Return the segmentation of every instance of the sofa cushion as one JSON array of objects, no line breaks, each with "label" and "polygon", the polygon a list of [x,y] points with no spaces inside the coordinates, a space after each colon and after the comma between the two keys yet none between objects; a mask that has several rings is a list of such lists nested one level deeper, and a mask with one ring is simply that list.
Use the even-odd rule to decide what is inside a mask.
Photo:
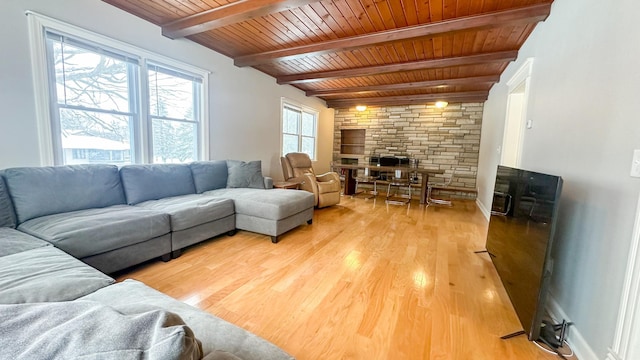
[{"label": "sofa cushion", "polygon": [[273,220],[280,220],[314,207],[315,197],[311,192],[280,189],[271,189],[267,190],[244,188],[246,189],[223,189],[215,190],[204,193],[204,195],[220,198],[224,198],[233,199],[236,213]]},{"label": "sofa cushion", "polygon": [[0,228],[0,257],[1,257],[29,250],[45,246],[49,246],[51,245],[47,242],[12,228]]},{"label": "sofa cushion", "polygon": [[10,227],[15,228],[16,224],[16,219],[15,214],[11,200],[3,177],[0,171],[0,227]]},{"label": "sofa cushion", "polygon": [[16,212],[18,224],[40,216],[85,209],[105,207],[125,203],[117,167],[112,165],[72,165],[68,166],[16,168],[6,169],[4,175]]},{"label": "sofa cushion", "polygon": [[168,310],[180,316],[193,331],[197,338],[202,341],[203,354],[207,356],[211,354],[226,352],[245,360],[294,360],[291,356],[271,343],[245,330],[201,310],[172,298],[147,286],[140,282],[133,280],[124,281],[101,289],[82,298],[84,300],[96,301],[116,307],[126,304],[147,304]]},{"label": "sofa cushion", "polygon": [[152,164],[148,165],[130,165],[122,167],[120,170],[124,190],[128,204],[133,205],[144,201],[161,199],[167,197],[176,196],[195,193],[195,187],[192,174],[188,165],[182,164]]},{"label": "sofa cushion", "polygon": [[19,225],[18,229],[32,235],[45,240],[53,244],[57,247],[78,258],[99,254],[146,241],[153,238],[164,235],[170,232],[170,220],[168,214],[124,205],[118,205],[106,208],[83,210],[46,216],[33,219]]},{"label": "sofa cushion", "polygon": [[51,246],[46,246],[2,257],[0,257],[0,303],[6,304],[36,302],[67,301],[86,295],[113,283],[113,279],[56,248]]},{"label": "sofa cushion", "polygon": [[182,230],[223,218],[234,214],[234,205],[232,200],[228,199],[213,198],[197,194],[193,194],[148,201],[137,204],[136,207],[164,212],[170,215],[171,223],[171,231],[177,231]]},{"label": "sofa cushion", "polygon": [[261,160],[247,162],[232,160],[227,160],[228,168],[227,188],[251,188],[264,189],[265,185],[261,169]]},{"label": "sofa cushion", "polygon": [[227,162],[223,160],[218,160],[216,161],[202,161],[194,162],[189,165],[192,173],[197,194],[207,191],[226,187],[227,185],[228,172],[227,167]]},{"label": "sofa cushion", "polygon": [[120,310],[96,302],[86,301],[64,302],[8,305],[0,305],[0,321],[2,325],[0,332],[0,347],[6,359],[79,359],[159,359],[175,360],[202,359],[201,345],[192,332],[177,315],[151,306],[125,306]]}]

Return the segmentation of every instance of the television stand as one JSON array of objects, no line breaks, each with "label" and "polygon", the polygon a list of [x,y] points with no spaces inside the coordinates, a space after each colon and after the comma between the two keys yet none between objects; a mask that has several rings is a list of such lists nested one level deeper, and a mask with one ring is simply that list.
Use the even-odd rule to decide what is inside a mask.
[{"label": "television stand", "polygon": [[555,325],[543,319],[543,325],[540,332],[539,340],[548,346],[552,348],[556,349],[562,346],[564,339],[560,339],[557,335],[556,337]]},{"label": "television stand", "polygon": [[559,349],[562,348],[565,342],[566,332],[567,328],[573,324],[572,322],[568,322],[565,320],[558,324],[553,324],[549,321],[543,320],[543,325],[541,329],[540,335],[538,340],[549,347],[551,349],[556,352],[557,355],[564,359],[567,359],[566,355],[561,353]]},{"label": "television stand", "polygon": [[[550,352],[555,352],[561,359],[567,359],[567,355],[563,354],[560,350],[565,342],[566,332],[567,328],[573,324],[572,322],[568,322],[565,320],[558,324],[553,324],[547,320],[543,320],[539,337],[534,342],[539,342],[547,346]],[[523,329],[500,337],[500,339],[505,340],[522,335],[527,335]]]},{"label": "television stand", "polygon": [[500,337],[500,339],[505,340],[522,335],[524,335],[526,334],[524,330],[522,330],[509,334],[505,335]]},{"label": "television stand", "polygon": [[475,254],[487,253],[490,257],[494,257],[495,258],[496,256],[487,250],[485,249],[486,250],[482,250],[474,251]]}]

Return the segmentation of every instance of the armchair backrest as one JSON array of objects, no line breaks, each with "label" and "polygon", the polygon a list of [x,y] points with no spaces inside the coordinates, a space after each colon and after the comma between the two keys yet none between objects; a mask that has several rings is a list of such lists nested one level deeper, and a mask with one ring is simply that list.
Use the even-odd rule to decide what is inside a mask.
[{"label": "armchair backrest", "polygon": [[280,157],[280,160],[282,168],[284,178],[285,182],[293,177],[293,170],[287,158],[283,156],[284,157]]},{"label": "armchair backrest", "polygon": [[296,181],[300,181],[300,189],[314,193],[316,207],[323,207],[338,204],[340,201],[340,189],[341,185],[339,177],[337,173],[331,172],[324,174],[316,175],[312,167],[312,163],[310,157],[305,153],[289,153],[280,159],[286,181],[296,177]]},{"label": "armchair backrest", "polygon": [[312,167],[312,162],[307,153],[289,153],[285,155],[286,162],[288,162],[287,169],[291,169],[290,170],[291,177],[298,177],[302,176],[306,173],[312,173],[315,177],[315,173]]}]

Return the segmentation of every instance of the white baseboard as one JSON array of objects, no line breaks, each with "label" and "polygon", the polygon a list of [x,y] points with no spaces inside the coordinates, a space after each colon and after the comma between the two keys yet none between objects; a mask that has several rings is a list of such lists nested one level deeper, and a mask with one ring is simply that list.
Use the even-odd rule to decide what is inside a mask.
[{"label": "white baseboard", "polygon": [[[585,340],[581,334],[579,327],[575,324],[569,327],[567,341],[579,360],[599,360],[598,357]],[[547,309],[550,315],[555,321],[560,322],[564,319],[568,322],[572,322],[571,321],[555,299],[550,293],[547,300]],[[606,360],[617,360],[619,359],[612,358]]]},{"label": "white baseboard", "polygon": [[611,349],[607,356],[605,360],[621,360],[623,359],[616,354],[611,352]]},{"label": "white baseboard", "polygon": [[487,220],[487,222],[490,218],[490,212],[478,198],[476,198],[476,204],[480,210]]}]

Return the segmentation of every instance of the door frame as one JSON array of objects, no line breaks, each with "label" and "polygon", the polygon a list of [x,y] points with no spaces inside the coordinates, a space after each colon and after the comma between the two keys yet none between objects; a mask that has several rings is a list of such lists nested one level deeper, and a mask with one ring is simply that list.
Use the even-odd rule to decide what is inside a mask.
[{"label": "door frame", "polygon": [[515,120],[509,115],[513,104],[513,95],[521,93],[519,88],[524,87],[524,91],[522,97],[521,115],[517,121],[521,122],[517,125],[519,128],[518,133],[518,137],[516,145],[516,154],[515,167],[519,167],[521,163],[525,129],[530,128],[531,124],[527,118],[528,104],[530,91],[531,77],[534,59],[532,58],[527,58],[524,63],[507,82],[508,90],[507,104],[505,111],[505,120],[503,138],[501,150],[500,163],[504,165],[505,155],[505,145],[507,141],[507,131],[509,128],[508,123]]},{"label": "door frame", "polygon": [[635,358],[639,355],[640,341],[638,334],[637,325],[640,324],[640,197],[639,197],[636,210],[636,213],[631,245],[627,262],[627,268],[624,282],[615,333],[613,343],[609,349],[606,360],[625,360]]}]

